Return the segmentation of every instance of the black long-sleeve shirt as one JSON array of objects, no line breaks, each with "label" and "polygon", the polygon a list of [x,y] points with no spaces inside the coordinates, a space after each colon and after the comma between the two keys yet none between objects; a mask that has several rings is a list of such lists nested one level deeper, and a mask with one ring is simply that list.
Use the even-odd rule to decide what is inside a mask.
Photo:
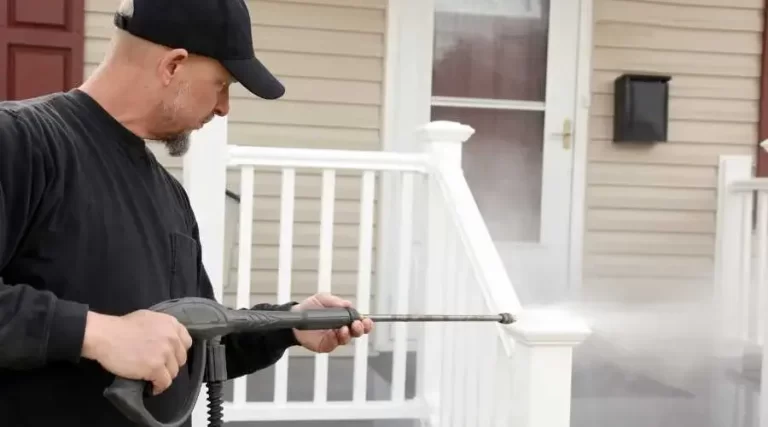
[{"label": "black long-sleeve shirt", "polygon": [[[57,425],[121,427],[130,425],[101,394],[115,377],[92,361],[80,358],[87,310],[119,316],[181,295],[213,298],[212,286],[201,262],[201,251],[196,221],[183,186],[161,166],[142,140],[125,128],[84,92],[74,90],[29,100],[0,103],[0,288],[0,425],[31,427]],[[234,378],[266,367],[279,360],[287,347],[297,344],[291,330],[233,335],[225,338],[229,378]],[[148,408],[162,421],[174,415],[189,393],[188,369],[182,369],[169,390],[148,400]],[[279,306],[260,304],[257,309],[287,310],[291,303]]]}]

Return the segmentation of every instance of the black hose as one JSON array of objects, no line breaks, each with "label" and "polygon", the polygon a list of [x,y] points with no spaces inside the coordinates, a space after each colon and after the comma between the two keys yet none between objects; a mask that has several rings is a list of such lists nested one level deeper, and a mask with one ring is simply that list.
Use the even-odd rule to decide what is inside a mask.
[{"label": "black hose", "polygon": [[208,405],[209,411],[208,409],[208,427],[223,427],[223,381],[212,381],[207,383]]}]

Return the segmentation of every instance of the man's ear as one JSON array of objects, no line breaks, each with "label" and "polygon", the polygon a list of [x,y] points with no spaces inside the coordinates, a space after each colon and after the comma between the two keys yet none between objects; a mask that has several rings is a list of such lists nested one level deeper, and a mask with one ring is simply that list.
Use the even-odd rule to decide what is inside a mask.
[{"label": "man's ear", "polygon": [[169,85],[173,79],[185,64],[187,59],[189,58],[189,53],[184,49],[174,49],[165,53],[161,59],[158,70],[161,81],[163,85]]}]

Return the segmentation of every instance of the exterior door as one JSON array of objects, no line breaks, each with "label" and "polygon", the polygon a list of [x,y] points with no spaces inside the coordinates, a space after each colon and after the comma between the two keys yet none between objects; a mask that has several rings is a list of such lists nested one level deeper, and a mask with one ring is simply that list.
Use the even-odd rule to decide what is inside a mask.
[{"label": "exterior door", "polygon": [[431,119],[456,121],[472,126],[476,133],[464,146],[463,157],[464,172],[492,236],[506,264],[510,276],[524,303],[549,303],[563,298],[568,290],[569,243],[571,211],[572,142],[570,133],[575,109],[579,18],[579,0],[435,0]]},{"label": "exterior door", "polygon": [[84,56],[84,0],[0,0],[0,100],[13,100],[29,98],[59,91],[65,91],[77,86],[83,80]]}]

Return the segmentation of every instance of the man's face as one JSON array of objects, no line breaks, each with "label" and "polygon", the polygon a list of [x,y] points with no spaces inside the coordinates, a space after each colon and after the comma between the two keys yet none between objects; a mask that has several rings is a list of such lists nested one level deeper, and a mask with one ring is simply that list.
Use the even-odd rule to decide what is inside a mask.
[{"label": "man's face", "polygon": [[207,58],[195,56],[179,57],[170,52],[169,58],[164,64],[164,87],[158,112],[159,122],[157,126],[163,142],[172,156],[181,156],[186,153],[189,147],[189,137],[192,131],[200,129],[216,115],[223,116],[227,114],[229,109],[229,87],[232,80],[230,74],[217,61]]}]

